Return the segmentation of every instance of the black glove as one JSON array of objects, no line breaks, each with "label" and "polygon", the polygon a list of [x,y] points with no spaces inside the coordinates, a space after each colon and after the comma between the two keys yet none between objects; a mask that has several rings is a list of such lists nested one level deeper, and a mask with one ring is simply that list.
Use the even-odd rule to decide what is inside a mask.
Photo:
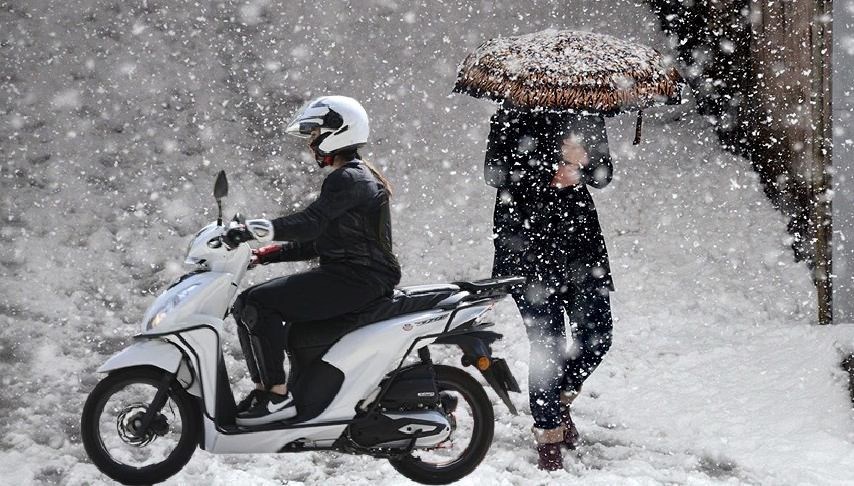
[{"label": "black glove", "polygon": [[242,243],[254,239],[253,234],[249,231],[245,225],[240,225],[229,229],[222,238],[222,239],[226,246],[230,249],[236,248],[238,246]]}]

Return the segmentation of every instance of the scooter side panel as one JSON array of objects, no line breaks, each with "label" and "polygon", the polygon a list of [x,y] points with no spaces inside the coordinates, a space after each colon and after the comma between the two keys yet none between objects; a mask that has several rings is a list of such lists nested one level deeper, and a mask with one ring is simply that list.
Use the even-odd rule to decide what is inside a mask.
[{"label": "scooter side panel", "polygon": [[478,305],[459,309],[457,313],[454,316],[453,320],[450,324],[449,329],[454,329],[467,322],[478,317],[486,312],[490,309],[492,304],[485,305]]},{"label": "scooter side panel", "polygon": [[216,412],[217,374],[217,364],[221,352],[218,331],[218,327],[204,327],[182,332],[175,338],[186,351],[190,356],[200,381],[207,415],[213,417]]},{"label": "scooter side panel", "polygon": [[422,336],[443,332],[451,311],[434,309],[399,317],[365,326],[345,336],[328,351],[322,360],[344,372],[345,378],[337,395],[329,407],[317,417],[306,423],[316,423],[332,420],[350,419],[354,416],[356,404],[374,390],[386,374],[397,367],[404,355],[415,340]]},{"label": "scooter side panel", "polygon": [[97,372],[105,373],[119,369],[137,366],[155,366],[169,372],[175,372],[181,364],[182,353],[173,345],[165,341],[157,339],[152,339],[135,343],[114,355],[99,368]]}]

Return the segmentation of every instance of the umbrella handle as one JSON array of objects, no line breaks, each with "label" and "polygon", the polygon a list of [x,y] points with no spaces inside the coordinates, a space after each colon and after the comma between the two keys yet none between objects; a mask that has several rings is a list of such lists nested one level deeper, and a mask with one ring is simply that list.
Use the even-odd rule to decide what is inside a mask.
[{"label": "umbrella handle", "polygon": [[641,109],[638,114],[635,133],[635,137],[632,145],[637,145],[640,143],[641,137],[643,115],[643,111]]}]

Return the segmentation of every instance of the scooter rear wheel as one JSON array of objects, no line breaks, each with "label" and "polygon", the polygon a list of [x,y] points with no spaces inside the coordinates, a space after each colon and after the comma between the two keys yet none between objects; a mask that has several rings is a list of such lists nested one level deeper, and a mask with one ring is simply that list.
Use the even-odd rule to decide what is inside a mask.
[{"label": "scooter rear wheel", "polygon": [[450,366],[435,365],[438,392],[451,395],[458,399],[457,407],[465,407],[458,415],[467,415],[465,431],[470,437],[460,437],[461,429],[455,430],[451,438],[455,442],[468,440],[458,456],[446,460],[440,455],[434,455],[429,451],[414,451],[406,456],[390,459],[391,465],[400,473],[411,480],[424,484],[446,484],[454,482],[473,472],[482,461],[491,446],[494,433],[494,413],[492,405],[482,386],[466,372]]},{"label": "scooter rear wheel", "polygon": [[174,381],[170,382],[166,404],[159,410],[147,431],[141,434],[136,428],[165,377],[165,371],[151,367],[135,367],[115,371],[99,382],[89,395],[83,409],[81,420],[81,436],[86,452],[99,470],[114,480],[128,485],[142,485],[162,482],[182,469],[191,457],[198,443],[201,424],[201,418],[197,406],[189,395]]}]

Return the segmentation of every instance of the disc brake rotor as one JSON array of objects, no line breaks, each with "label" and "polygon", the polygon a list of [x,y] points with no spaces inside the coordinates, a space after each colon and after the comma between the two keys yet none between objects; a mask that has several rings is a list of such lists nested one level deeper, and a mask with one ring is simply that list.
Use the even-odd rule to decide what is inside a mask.
[{"label": "disc brake rotor", "polygon": [[118,436],[126,443],[138,447],[144,447],[153,441],[156,437],[165,435],[169,430],[169,426],[168,421],[164,415],[160,413],[156,414],[144,435],[140,435],[138,428],[142,426],[142,421],[144,416],[148,409],[147,404],[137,403],[126,406],[118,415],[116,421]]}]

